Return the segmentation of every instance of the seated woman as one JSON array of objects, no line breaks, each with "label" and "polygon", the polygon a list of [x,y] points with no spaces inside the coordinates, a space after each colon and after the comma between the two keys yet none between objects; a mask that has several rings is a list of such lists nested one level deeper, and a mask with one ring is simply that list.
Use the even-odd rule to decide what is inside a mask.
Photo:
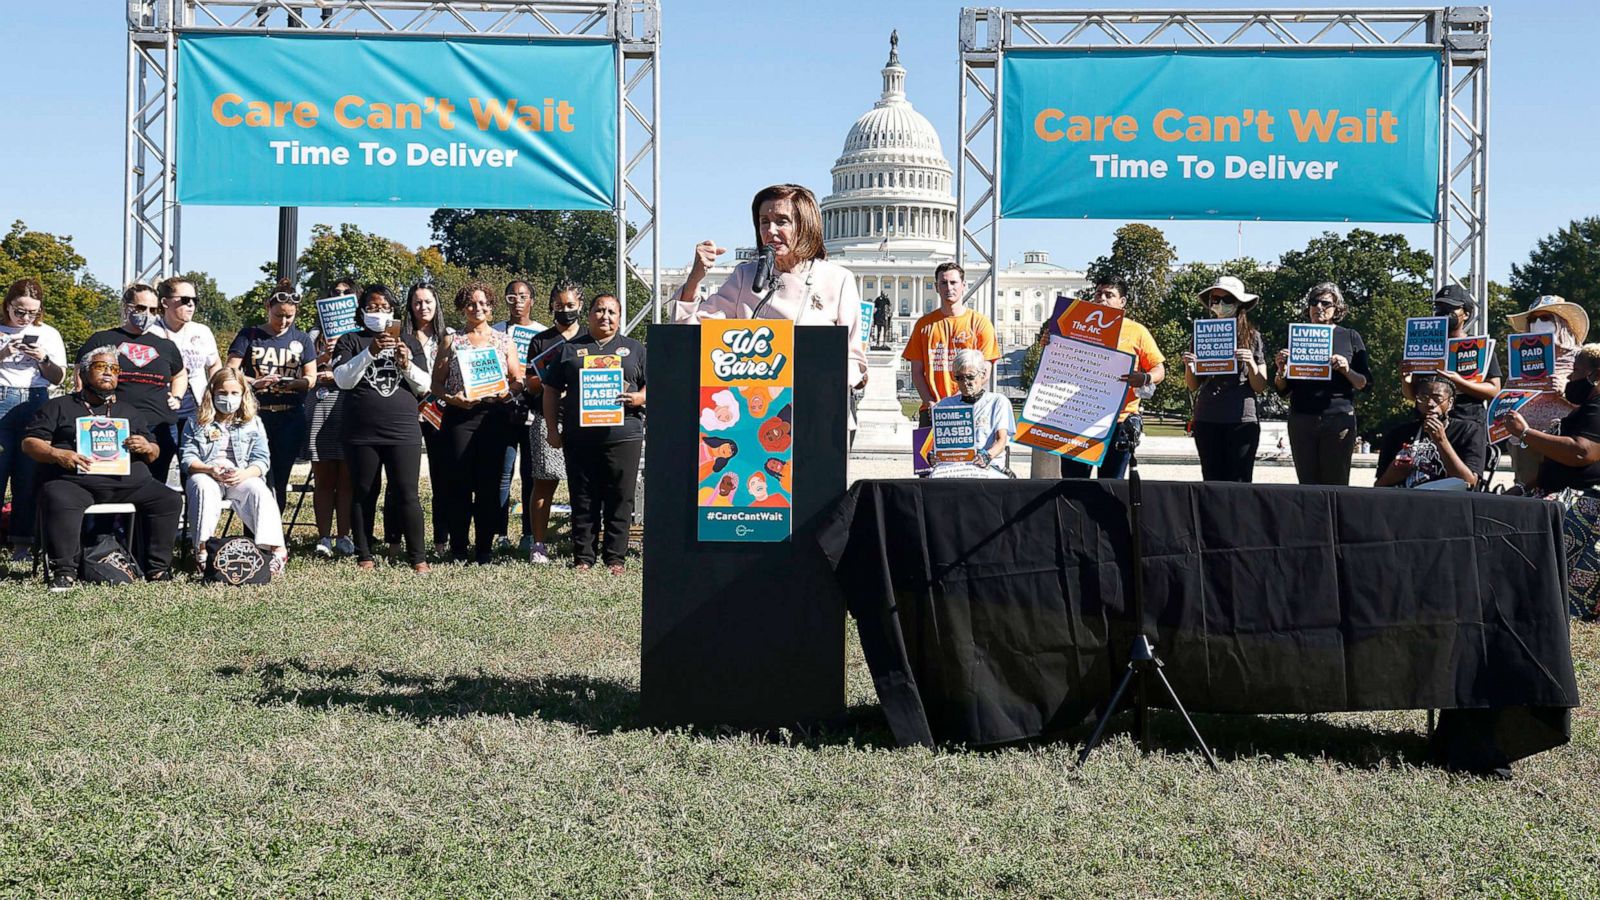
[{"label": "seated woman", "polygon": [[267,477],[271,470],[268,433],[258,414],[258,403],[253,390],[238,368],[224,367],[210,379],[199,409],[195,428],[187,433],[180,456],[182,470],[189,475],[186,487],[189,520],[197,572],[205,572],[207,541],[215,535],[225,498],[254,537],[256,544],[268,555],[274,577],[283,571],[287,557],[280,510]]},{"label": "seated woman", "polygon": [[961,393],[940,399],[933,407],[933,418],[937,422],[939,409],[968,407],[972,408],[976,457],[972,462],[935,463],[931,477],[984,477],[1003,478],[1011,476],[994,458],[1002,454],[1016,428],[1014,414],[1009,400],[998,394],[986,391],[989,364],[981,352],[974,349],[962,349],[955,352],[953,376]]},{"label": "seated woman", "polygon": [[1476,419],[1454,418],[1450,414],[1456,395],[1453,383],[1438,375],[1418,375],[1413,382],[1416,418],[1391,427],[1385,432],[1379,452],[1377,487],[1396,486],[1437,490],[1469,490],[1476,486],[1487,457],[1487,441],[1483,423]]},{"label": "seated woman", "polygon": [[1589,489],[1600,483],[1600,392],[1596,391],[1595,381],[1600,380],[1600,343],[1584,344],[1577,352],[1562,395],[1577,407],[1558,422],[1557,434],[1531,428],[1527,420],[1517,411],[1507,412],[1501,419],[1511,436],[1544,457],[1531,488],[1545,494],[1553,494],[1568,488]]}]

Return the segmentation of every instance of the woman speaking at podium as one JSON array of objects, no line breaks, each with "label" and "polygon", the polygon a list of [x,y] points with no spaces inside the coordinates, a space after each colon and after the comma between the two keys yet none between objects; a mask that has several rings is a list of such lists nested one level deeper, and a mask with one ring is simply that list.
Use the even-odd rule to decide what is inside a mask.
[{"label": "woman speaking at podium", "polygon": [[763,189],[752,199],[752,218],[760,251],[757,259],[739,264],[721,287],[702,300],[697,300],[699,287],[717,258],[727,250],[708,240],[697,245],[688,278],[671,303],[673,322],[695,322],[709,318],[748,319],[787,319],[801,326],[845,326],[848,330],[848,384],[857,389],[865,386],[868,365],[861,337],[861,302],[854,277],[846,268],[826,260],[820,211],[812,191],[797,184],[778,184]]}]

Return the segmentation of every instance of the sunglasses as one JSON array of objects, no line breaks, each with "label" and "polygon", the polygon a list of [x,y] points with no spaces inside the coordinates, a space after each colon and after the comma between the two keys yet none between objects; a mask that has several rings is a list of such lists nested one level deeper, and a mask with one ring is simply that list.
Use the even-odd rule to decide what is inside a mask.
[{"label": "sunglasses", "polygon": [[175,295],[167,298],[169,302],[174,302],[181,306],[191,306],[196,304],[197,298],[192,295]]},{"label": "sunglasses", "polygon": [[38,319],[42,314],[41,310],[14,309],[10,310],[12,316],[19,319]]},{"label": "sunglasses", "polygon": [[958,375],[954,376],[954,380],[958,383],[971,383],[980,380],[978,375]]},{"label": "sunglasses", "polygon": [[120,366],[116,364],[100,362],[94,362],[89,365],[88,370],[95,374],[108,372],[112,374],[120,374],[121,370]]},{"label": "sunglasses", "polygon": [[1308,304],[1309,308],[1335,308],[1337,305],[1336,301],[1324,299]]}]

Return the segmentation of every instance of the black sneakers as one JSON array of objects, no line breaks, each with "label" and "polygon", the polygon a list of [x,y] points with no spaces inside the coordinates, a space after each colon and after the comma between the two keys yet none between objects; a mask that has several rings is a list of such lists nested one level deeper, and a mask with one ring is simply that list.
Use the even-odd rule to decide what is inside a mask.
[{"label": "black sneakers", "polygon": [[57,573],[51,579],[49,585],[49,591],[55,593],[60,593],[73,590],[76,586],[76,579],[67,573]]}]

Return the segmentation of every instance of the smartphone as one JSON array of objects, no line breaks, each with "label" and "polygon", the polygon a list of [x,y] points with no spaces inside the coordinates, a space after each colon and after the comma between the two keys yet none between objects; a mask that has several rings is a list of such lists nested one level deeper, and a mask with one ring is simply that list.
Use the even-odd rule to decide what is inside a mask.
[{"label": "smartphone", "polygon": [[22,336],[21,342],[23,345],[30,346],[36,345],[38,342],[39,335],[35,333]]},{"label": "smartphone", "polygon": [[401,334],[402,330],[402,323],[395,321],[385,328],[385,333],[392,337],[398,338]]}]

